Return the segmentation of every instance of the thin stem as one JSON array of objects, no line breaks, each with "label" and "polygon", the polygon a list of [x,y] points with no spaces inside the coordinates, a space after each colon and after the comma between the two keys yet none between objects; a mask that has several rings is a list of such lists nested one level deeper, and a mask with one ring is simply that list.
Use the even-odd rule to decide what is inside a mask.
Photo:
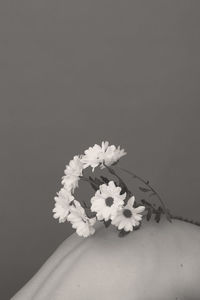
[{"label": "thin stem", "polygon": [[83,181],[86,181],[90,183],[90,182],[89,178],[87,178],[82,176],[78,177]]},{"label": "thin stem", "polygon": [[80,178],[81,180],[89,182],[89,183],[97,186],[98,188],[98,185],[93,181],[86,177],[82,176],[80,176]]},{"label": "thin stem", "polygon": [[143,178],[132,172],[123,168],[119,167],[121,170],[127,173],[133,177],[133,178],[137,179],[149,188],[152,192],[151,196],[154,195],[157,197],[161,204],[163,209],[164,210],[169,221],[171,221],[171,218],[169,213],[161,197],[157,191],[151,186],[148,180],[144,180]]},{"label": "thin stem", "polygon": [[[144,203],[149,206],[151,207],[153,213],[156,213],[156,210],[154,206],[150,203],[144,199],[141,200],[142,205],[144,205]],[[142,203],[142,201],[143,201],[143,202]]]},{"label": "thin stem", "polygon": [[[80,180],[82,180],[88,182],[90,184],[91,184],[91,180],[88,178],[83,176],[79,176]],[[91,208],[89,207],[88,207],[85,201],[83,201],[84,207],[86,210],[89,209]],[[92,183],[94,184],[93,181]],[[87,215],[87,210],[86,213]]]}]

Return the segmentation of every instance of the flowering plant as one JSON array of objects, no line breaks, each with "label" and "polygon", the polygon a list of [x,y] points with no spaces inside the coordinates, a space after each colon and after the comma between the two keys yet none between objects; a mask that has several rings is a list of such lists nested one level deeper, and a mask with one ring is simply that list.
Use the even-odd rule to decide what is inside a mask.
[{"label": "flowering plant", "polygon": [[[156,222],[159,222],[162,215],[165,215],[167,219],[171,222],[171,215],[166,207],[160,196],[150,183],[137,175],[125,169],[119,168],[143,184],[139,186],[139,190],[146,196],[140,200],[136,199],[132,192],[118,173],[116,169],[120,158],[127,154],[120,146],[117,147],[106,142],[102,142],[101,146],[96,144],[85,151],[83,155],[76,155],[69,163],[66,167],[62,181],[63,186],[55,198],[55,205],[53,209],[54,217],[58,219],[60,223],[68,221],[72,224],[78,235],[85,237],[92,235],[95,231],[94,224],[98,221],[103,222],[106,227],[112,225],[117,228],[120,237],[140,228],[142,219],[145,218],[149,221],[153,216]],[[95,194],[90,200],[89,206],[85,201],[78,201],[74,195],[75,190],[79,185],[79,180],[87,181],[94,190]],[[110,178],[107,176],[94,177],[94,176],[85,177],[85,169],[91,167],[94,175],[95,168],[106,169]],[[159,201],[159,205],[152,204],[151,197],[156,197]]]}]

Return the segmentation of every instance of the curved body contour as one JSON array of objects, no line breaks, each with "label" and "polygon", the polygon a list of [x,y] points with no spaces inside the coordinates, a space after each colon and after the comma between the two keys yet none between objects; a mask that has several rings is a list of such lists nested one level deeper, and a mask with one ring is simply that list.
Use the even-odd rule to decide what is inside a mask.
[{"label": "curved body contour", "polygon": [[96,233],[92,236],[85,239],[73,234],[63,242],[37,273],[11,300],[123,300],[179,300],[183,299],[188,300],[195,300],[200,299],[200,227],[179,221],[175,220],[171,223],[166,221],[162,221],[158,224],[154,222],[148,222],[144,221],[140,229],[122,238],[117,237],[116,227],[111,226],[107,229],[101,224],[97,225]]}]

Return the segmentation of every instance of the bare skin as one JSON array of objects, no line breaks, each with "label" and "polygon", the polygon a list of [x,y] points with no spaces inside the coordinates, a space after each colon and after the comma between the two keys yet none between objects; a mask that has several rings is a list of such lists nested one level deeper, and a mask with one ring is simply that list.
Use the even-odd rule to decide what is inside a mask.
[{"label": "bare skin", "polygon": [[122,238],[118,238],[115,227],[111,226],[106,230],[102,224],[98,225],[95,235],[86,239],[81,238],[74,234],[65,240],[31,280],[11,299],[14,300],[98,300],[102,299],[107,300],[179,300],[183,299],[188,300],[195,300],[200,299],[200,229],[198,226],[176,220],[172,222],[162,221],[158,224],[154,222],[149,222],[144,221],[142,227],[138,230]]}]

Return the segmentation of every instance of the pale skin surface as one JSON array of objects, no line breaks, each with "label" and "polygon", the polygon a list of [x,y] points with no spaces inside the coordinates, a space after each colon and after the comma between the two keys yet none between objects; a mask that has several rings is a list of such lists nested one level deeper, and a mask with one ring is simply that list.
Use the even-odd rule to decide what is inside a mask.
[{"label": "pale skin surface", "polygon": [[144,221],[141,228],[123,238],[118,238],[115,227],[111,226],[107,229],[101,224],[97,225],[97,229],[94,236],[87,238],[81,238],[75,234],[66,239],[58,248],[37,273],[12,299],[13,300],[87,300],[164,300],[195,300],[200,299],[200,227],[185,222],[173,220],[173,222],[162,221],[158,224],[154,222],[148,222]]}]

